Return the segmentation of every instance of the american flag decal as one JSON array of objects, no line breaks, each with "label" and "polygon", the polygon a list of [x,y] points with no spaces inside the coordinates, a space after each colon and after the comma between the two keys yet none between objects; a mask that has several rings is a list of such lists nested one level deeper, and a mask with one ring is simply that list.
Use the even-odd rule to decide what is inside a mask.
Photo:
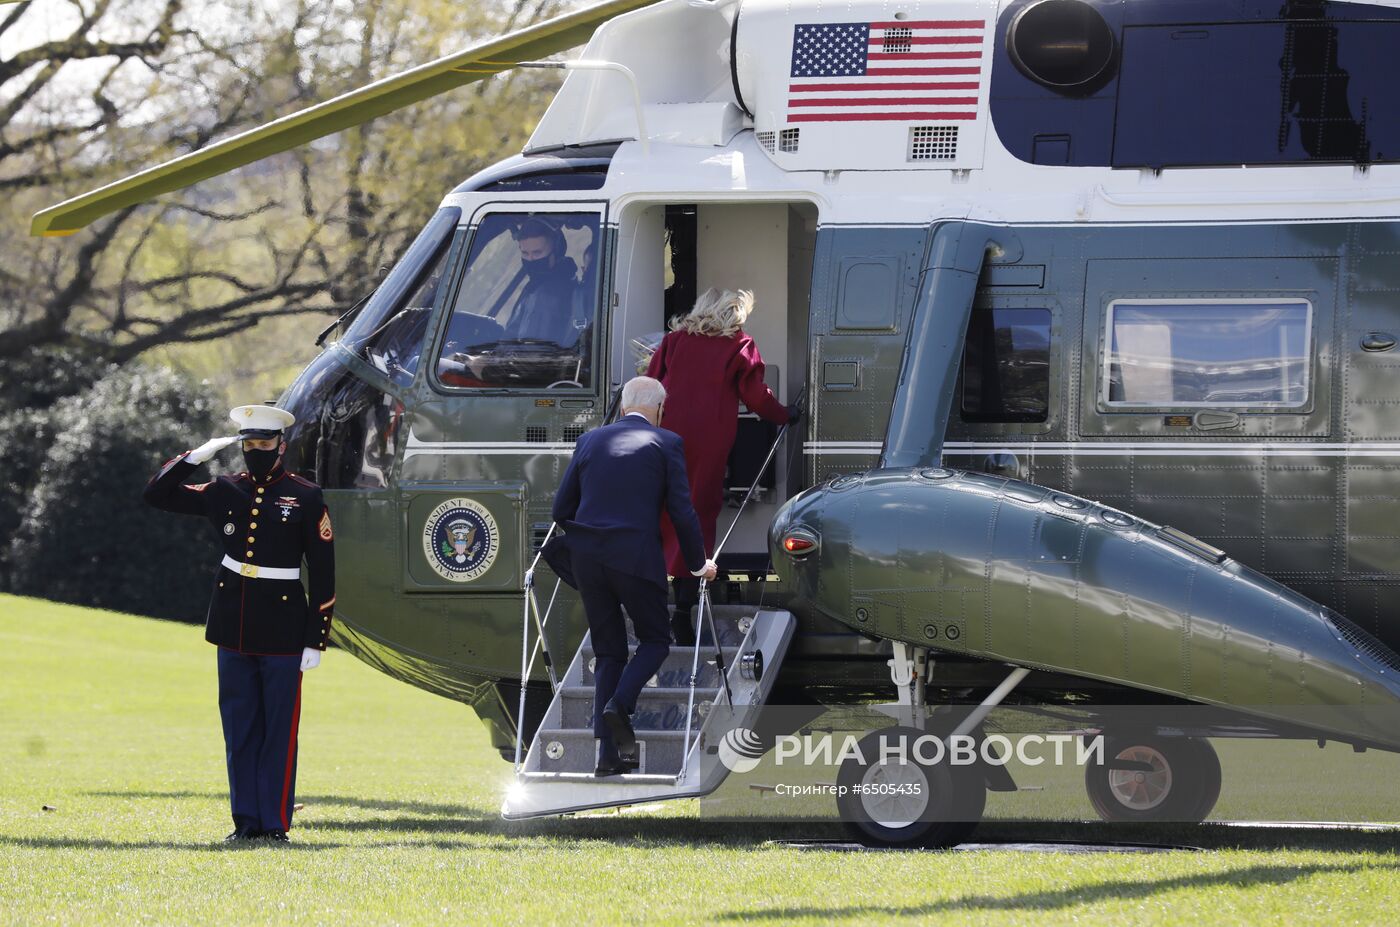
[{"label": "american flag decal", "polygon": [[980,20],[949,20],[808,24],[795,24],[787,115],[787,122],[970,120],[977,118],[985,23]]}]

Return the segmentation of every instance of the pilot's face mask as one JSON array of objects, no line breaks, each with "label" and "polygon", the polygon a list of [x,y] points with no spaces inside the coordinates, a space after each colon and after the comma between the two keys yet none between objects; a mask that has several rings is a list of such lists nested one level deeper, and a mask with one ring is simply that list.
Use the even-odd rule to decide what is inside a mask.
[{"label": "pilot's face mask", "polygon": [[542,237],[522,238],[519,243],[521,256],[521,265],[525,273],[533,277],[550,270],[552,254],[548,240]]}]

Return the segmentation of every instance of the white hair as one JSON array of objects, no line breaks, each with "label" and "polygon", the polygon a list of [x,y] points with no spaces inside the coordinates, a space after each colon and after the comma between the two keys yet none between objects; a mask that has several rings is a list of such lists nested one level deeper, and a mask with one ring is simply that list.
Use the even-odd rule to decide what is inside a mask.
[{"label": "white hair", "polygon": [[661,382],[653,378],[644,376],[639,376],[631,379],[623,386],[621,405],[622,410],[659,407],[666,400],[666,391]]},{"label": "white hair", "polygon": [[684,331],[698,335],[729,337],[740,331],[754,307],[754,296],[750,290],[729,291],[711,287],[698,297],[692,310],[684,316],[673,321],[671,330]]}]

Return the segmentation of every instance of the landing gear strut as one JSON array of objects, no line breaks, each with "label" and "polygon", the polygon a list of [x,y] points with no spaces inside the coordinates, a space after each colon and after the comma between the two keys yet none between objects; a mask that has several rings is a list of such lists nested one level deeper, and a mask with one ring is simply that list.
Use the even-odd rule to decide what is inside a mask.
[{"label": "landing gear strut", "polygon": [[858,744],[857,755],[844,761],[838,775],[838,810],[849,833],[863,845],[881,847],[950,848],[966,840],[976,828],[985,810],[987,783],[980,763],[955,763],[950,745],[955,737],[970,736],[980,746],[980,726],[985,717],[1028,674],[1026,669],[1014,668],[1006,680],[952,730],[933,730],[926,727],[925,702],[926,682],[933,663],[927,650],[896,642],[890,668],[900,708],[908,710],[907,723],[868,734]]}]

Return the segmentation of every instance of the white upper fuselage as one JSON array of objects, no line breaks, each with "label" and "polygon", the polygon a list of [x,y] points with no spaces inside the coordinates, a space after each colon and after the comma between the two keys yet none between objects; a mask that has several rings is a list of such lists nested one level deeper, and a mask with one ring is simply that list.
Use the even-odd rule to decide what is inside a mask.
[{"label": "white upper fuselage", "polygon": [[[818,206],[822,225],[922,225],[939,218],[962,218],[999,224],[1195,224],[1392,219],[1400,215],[1400,164],[1376,164],[1363,171],[1348,164],[1148,169],[1047,166],[1028,163],[1007,151],[992,123],[990,92],[999,15],[1011,0],[925,0],[906,3],[856,2],[837,5],[811,0],[754,0],[718,4],[668,0],[617,18],[600,28],[581,57],[623,64],[634,73],[642,104],[639,115],[628,78],[611,71],[572,71],[533,135],[527,150],[622,140],[602,190],[567,197],[606,198],[617,207],[630,199],[682,193],[691,201],[809,200]],[[955,157],[937,161],[909,161],[911,123],[941,120],[902,120],[898,109],[885,121],[788,122],[807,112],[793,107],[794,42],[801,42],[798,26],[899,23],[955,26],[949,48],[979,56],[932,63],[978,73],[952,75],[965,84],[976,82],[975,106],[948,105],[945,123],[957,128]],[[782,151],[776,137],[792,127],[801,130],[796,151]],[[731,75],[729,39],[736,14],[738,50]],[[745,115],[735,93],[736,82],[751,113]],[[646,143],[637,140],[639,120],[646,128]],[[932,29],[928,41],[945,41]],[[910,80],[943,80],[937,75]]]}]

